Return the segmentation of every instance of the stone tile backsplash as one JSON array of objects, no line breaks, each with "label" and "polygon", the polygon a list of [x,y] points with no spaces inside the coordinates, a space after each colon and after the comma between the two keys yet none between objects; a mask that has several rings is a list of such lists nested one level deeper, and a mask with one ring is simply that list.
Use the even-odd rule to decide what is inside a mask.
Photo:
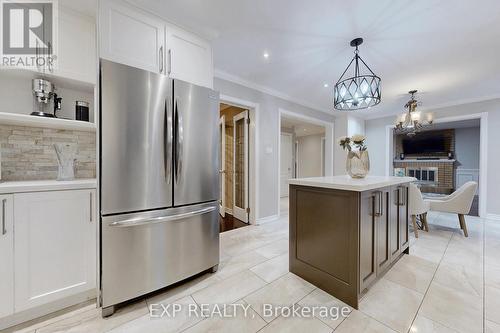
[{"label": "stone tile backsplash", "polygon": [[3,181],[38,180],[49,180],[57,178],[58,168],[58,164],[56,154],[53,145],[55,143],[66,143],[75,144],[77,148],[75,167],[75,178],[96,178],[96,143],[95,132],[89,132],[20,126],[0,125],[1,169],[1,177]]}]

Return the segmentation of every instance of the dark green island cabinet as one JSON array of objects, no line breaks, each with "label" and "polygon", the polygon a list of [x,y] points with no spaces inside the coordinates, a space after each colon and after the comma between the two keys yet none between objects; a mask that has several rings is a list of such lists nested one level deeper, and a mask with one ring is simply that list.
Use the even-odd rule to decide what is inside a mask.
[{"label": "dark green island cabinet", "polygon": [[408,209],[408,184],[417,179],[410,177],[389,177],[369,176],[363,179],[352,179],[347,176],[324,177],[295,179],[290,180],[289,215],[290,224],[289,265],[290,271],[351,306],[357,309],[360,297],[405,253],[409,252],[409,225],[410,219]]}]

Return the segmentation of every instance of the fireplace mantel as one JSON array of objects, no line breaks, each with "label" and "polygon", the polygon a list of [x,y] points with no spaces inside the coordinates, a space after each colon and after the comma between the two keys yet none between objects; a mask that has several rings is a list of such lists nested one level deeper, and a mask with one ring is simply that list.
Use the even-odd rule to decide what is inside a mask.
[{"label": "fireplace mantel", "polygon": [[394,161],[392,162],[398,163],[402,163],[400,162],[407,163],[413,163],[411,162],[420,163],[453,163],[457,161],[454,159],[410,159],[403,159],[405,160],[398,159],[394,159]]}]

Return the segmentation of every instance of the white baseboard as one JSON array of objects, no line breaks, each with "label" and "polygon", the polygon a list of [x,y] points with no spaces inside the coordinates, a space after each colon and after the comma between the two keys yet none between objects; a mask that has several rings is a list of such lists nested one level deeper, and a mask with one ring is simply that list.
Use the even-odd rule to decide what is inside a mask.
[{"label": "white baseboard", "polygon": [[259,225],[266,223],[268,223],[279,219],[279,214],[274,215],[270,216],[269,216],[257,219],[257,220],[256,224]]},{"label": "white baseboard", "polygon": [[231,208],[227,208],[226,206],[225,210],[225,214],[226,213],[230,215],[233,215],[233,212]]},{"label": "white baseboard", "polygon": [[26,310],[14,314],[6,317],[0,318],[0,330],[2,330],[31,320],[39,318],[69,307],[95,299],[97,294],[96,288],[91,290],[79,293],[75,295],[71,296]]},{"label": "white baseboard", "polygon": [[487,214],[486,217],[487,219],[496,220],[500,221],[500,214]]}]

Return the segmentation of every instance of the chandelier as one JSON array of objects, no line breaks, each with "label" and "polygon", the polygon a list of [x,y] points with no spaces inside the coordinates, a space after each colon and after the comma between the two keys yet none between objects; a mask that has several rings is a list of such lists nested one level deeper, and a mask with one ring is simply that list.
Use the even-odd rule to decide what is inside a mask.
[{"label": "chandelier", "polygon": [[[356,38],[350,42],[350,46],[355,47],[354,56],[336,84],[334,88],[334,109],[347,111],[365,109],[379,104],[381,100],[381,80],[368,66],[359,55],[358,46],[363,43],[363,38]],[[349,71],[354,62],[354,76],[344,79],[345,74]],[[364,75],[361,71],[360,65],[364,65]]]},{"label": "chandelier", "polygon": [[419,111],[416,111],[416,109],[421,103],[416,100],[415,97],[417,90],[412,90],[408,92],[411,94],[411,98],[404,106],[408,111],[402,114],[396,118],[396,127],[395,132],[401,134],[406,134],[409,136],[413,136],[423,129],[430,127],[433,123],[433,113],[429,113],[423,114]]}]

